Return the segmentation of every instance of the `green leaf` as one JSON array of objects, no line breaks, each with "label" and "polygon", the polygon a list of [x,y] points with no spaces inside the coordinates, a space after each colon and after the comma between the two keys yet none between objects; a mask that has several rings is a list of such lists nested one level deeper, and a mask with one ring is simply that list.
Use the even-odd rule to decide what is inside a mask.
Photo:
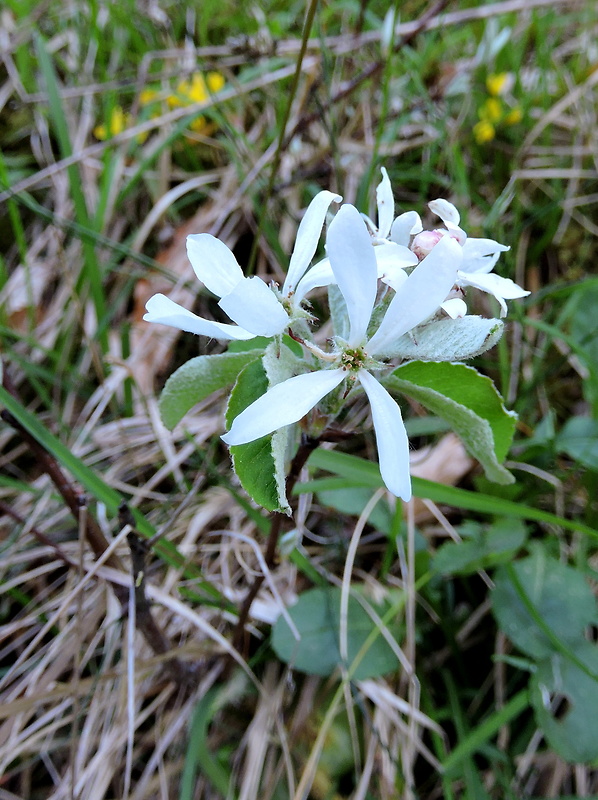
[{"label": "green leaf", "polygon": [[437,362],[454,362],[469,359],[481,354],[495,345],[501,337],[504,325],[500,320],[483,318],[475,315],[467,315],[462,318],[437,320],[417,328],[413,331],[403,335],[390,345],[385,355],[417,360]]},{"label": "green leaf", "polygon": [[556,439],[555,443],[558,450],[564,452],[573,459],[589,469],[598,470],[598,420],[587,417],[575,416],[566,422]]},{"label": "green leaf", "polygon": [[384,383],[389,390],[402,392],[413,398],[435,414],[447,420],[462,440],[467,449],[482,465],[488,478],[496,483],[505,484],[514,482],[513,475],[501,465],[509,450],[515,429],[515,415],[504,408],[502,399],[490,379],[481,375],[473,368],[465,365],[442,362],[426,362],[416,361],[398,367]]},{"label": "green leaf", "polygon": [[[534,708],[537,722],[552,748],[565,760],[578,763],[592,761],[598,758],[598,716],[595,711],[598,706],[598,682],[568,658],[555,653],[551,658],[540,663],[530,682],[531,701]],[[576,657],[594,674],[598,673],[598,649],[595,644],[582,640],[575,647]]]},{"label": "green leaf", "polygon": [[[288,612],[301,637],[298,642],[283,616],[279,617],[272,630],[272,645],[278,657],[293,668],[304,673],[323,676],[330,676],[342,663],[339,647],[341,590],[339,587],[315,588],[303,593],[296,604]],[[377,677],[396,670],[398,662],[395,654],[381,634],[374,640],[352,676],[356,680]],[[376,629],[376,624],[354,596],[350,596],[348,607],[348,638],[347,643],[348,667],[358,654],[368,638]]]},{"label": "green leaf", "polygon": [[[527,537],[527,531],[525,526],[521,521],[502,518],[489,527],[477,525],[468,529],[468,533],[473,534],[470,538],[459,543],[449,542],[440,547],[434,558],[433,563],[434,568],[442,574],[469,574],[482,569],[493,567],[510,559],[525,542]],[[464,535],[465,531],[459,529],[459,533]]]},{"label": "green leaf", "polygon": [[532,555],[498,571],[492,596],[493,611],[500,627],[519,649],[538,660],[556,653],[562,653],[583,639],[585,628],[591,623],[596,621],[596,603],[592,590],[582,575],[576,570],[548,556],[541,548],[537,548]]},{"label": "green leaf", "polygon": [[264,351],[257,349],[239,353],[227,353],[193,358],[184,364],[171,375],[165,385],[159,400],[160,415],[166,427],[172,429],[193,406],[214,392],[233,383],[241,370],[249,363],[260,357]]},{"label": "green leaf", "polygon": [[[284,475],[281,475],[273,451],[273,439],[277,434],[265,436],[243,445],[230,446],[234,469],[244,489],[257,504],[270,511],[282,511],[289,512],[289,508],[284,489]],[[268,380],[260,358],[249,363],[240,373],[230,396],[226,413],[226,421],[228,428],[237,415],[268,390]],[[281,434],[286,435],[287,431],[283,430]]]}]

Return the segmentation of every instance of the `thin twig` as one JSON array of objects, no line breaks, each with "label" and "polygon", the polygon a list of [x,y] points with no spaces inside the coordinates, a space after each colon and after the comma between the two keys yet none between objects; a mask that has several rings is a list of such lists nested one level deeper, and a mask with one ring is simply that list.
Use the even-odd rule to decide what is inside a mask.
[{"label": "thin twig", "polygon": [[[134,519],[127,504],[124,500],[119,507],[119,520],[122,526],[130,526],[127,538],[131,553],[131,568],[134,591],[135,611],[136,624],[155,654],[168,655],[172,650],[172,643],[156,622],[146,594],[145,584],[148,558],[151,551],[151,546],[149,541],[141,536],[134,528]],[[166,662],[165,666],[173,679],[179,682],[189,682],[191,678],[191,670],[187,668],[185,664],[176,657],[172,657]]]}]

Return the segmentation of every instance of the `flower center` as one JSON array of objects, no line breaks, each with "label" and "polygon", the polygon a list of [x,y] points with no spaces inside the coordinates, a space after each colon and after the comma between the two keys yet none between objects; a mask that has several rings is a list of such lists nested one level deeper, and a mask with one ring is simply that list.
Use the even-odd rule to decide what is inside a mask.
[{"label": "flower center", "polygon": [[363,368],[367,358],[367,356],[363,349],[359,348],[355,348],[353,349],[348,349],[343,351],[340,358],[340,364],[343,369],[347,371],[357,371]]}]

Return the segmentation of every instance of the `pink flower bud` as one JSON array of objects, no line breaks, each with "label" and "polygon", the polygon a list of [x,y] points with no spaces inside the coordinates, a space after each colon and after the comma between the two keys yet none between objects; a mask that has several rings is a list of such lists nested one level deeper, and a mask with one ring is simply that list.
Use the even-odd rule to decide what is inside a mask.
[{"label": "pink flower bud", "polygon": [[424,231],[416,235],[411,245],[412,251],[416,254],[420,261],[427,256],[442,237],[442,233],[438,231]]}]

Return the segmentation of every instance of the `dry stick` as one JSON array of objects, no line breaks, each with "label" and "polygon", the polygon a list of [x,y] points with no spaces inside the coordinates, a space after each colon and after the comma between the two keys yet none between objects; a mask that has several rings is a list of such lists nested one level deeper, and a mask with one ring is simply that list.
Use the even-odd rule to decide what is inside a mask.
[{"label": "dry stick", "polygon": [[[328,105],[332,106],[353,93],[362,84],[382,71],[386,65],[384,60],[378,60],[365,69],[352,80],[348,82],[334,95],[330,99]],[[433,18],[442,12],[451,0],[440,0],[418,19],[417,27],[401,36],[393,48],[395,53],[408,44],[422,32]],[[321,115],[320,110],[310,114],[301,116],[284,140],[281,150],[286,149],[295,136],[313,122],[320,119]]]},{"label": "dry stick", "polygon": [[[135,529],[135,522],[127,503],[123,500],[119,507],[119,520],[122,527],[129,526],[130,530],[127,537],[131,553],[131,566],[135,597],[135,613],[137,624],[155,654],[168,654],[172,649],[171,642],[155,621],[145,590],[145,579],[148,557],[151,551],[150,542],[141,536]],[[177,657],[171,657],[167,663],[168,668],[172,675],[177,681],[189,682],[191,678],[191,671]]]},{"label": "dry stick", "polygon": [[[331,428],[324,431],[319,437],[314,438],[302,433],[300,446],[293,460],[287,477],[285,486],[287,495],[291,494],[302,469],[312,452],[323,442],[339,442],[353,434],[335,428]],[[248,642],[246,635],[245,627],[252,604],[265,578],[265,574],[261,572],[254,580],[240,610],[237,624],[233,636],[233,646],[241,653],[241,646],[246,651]],[[265,564],[269,570],[275,565],[277,545],[282,521],[287,518],[285,514],[275,513],[272,519],[271,527],[264,557]]]},{"label": "dry stick", "polygon": [[[73,486],[62,470],[57,460],[7,411],[3,410],[0,415],[3,420],[16,430],[27,445],[41,467],[50,477],[78,524],[80,523],[82,509],[85,505],[85,496]],[[135,557],[133,557],[133,580],[135,581],[136,601],[142,596],[145,604],[141,601],[138,610],[139,629],[156,655],[167,655],[172,649],[172,645],[155,621],[146,598],[143,583],[138,587],[139,574],[143,577],[143,572],[136,569]],[[94,517],[86,509],[85,520],[85,535],[96,557],[102,556],[109,546],[102,530]],[[171,678],[178,682],[189,681],[191,673],[179,659],[171,658],[164,664]],[[113,582],[112,589],[123,609],[128,607],[129,589]],[[120,559],[114,552],[106,560],[107,565],[119,571],[124,571],[124,567]],[[18,395],[12,383],[5,372],[3,378],[4,387],[18,399]]]}]

